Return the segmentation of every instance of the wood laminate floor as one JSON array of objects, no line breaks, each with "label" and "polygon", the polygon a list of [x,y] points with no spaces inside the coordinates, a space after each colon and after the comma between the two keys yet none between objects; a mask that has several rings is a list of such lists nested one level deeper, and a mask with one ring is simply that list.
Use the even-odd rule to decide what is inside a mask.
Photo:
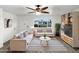
[{"label": "wood laminate floor", "polygon": [[[30,44],[24,53],[78,53],[79,51],[79,49],[74,49],[63,41],[59,38],[55,37],[51,38],[52,39],[48,41],[48,45],[47,46],[45,42],[40,42],[42,41],[38,38],[34,37]],[[8,42],[3,46],[5,47],[1,48],[0,47],[0,52],[3,53],[9,53],[8,46],[9,45]],[[11,51],[10,53],[12,53]],[[16,53],[15,51],[14,53]],[[21,53],[20,51],[19,53]]]}]

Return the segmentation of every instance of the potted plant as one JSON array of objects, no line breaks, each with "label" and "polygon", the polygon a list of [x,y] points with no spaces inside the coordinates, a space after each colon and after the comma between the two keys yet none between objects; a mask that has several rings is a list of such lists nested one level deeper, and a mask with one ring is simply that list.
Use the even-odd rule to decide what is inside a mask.
[{"label": "potted plant", "polygon": [[44,39],[46,39],[46,34],[44,34]]},{"label": "potted plant", "polygon": [[60,23],[56,23],[55,26],[55,34],[56,36],[60,36],[60,32],[61,24]]}]

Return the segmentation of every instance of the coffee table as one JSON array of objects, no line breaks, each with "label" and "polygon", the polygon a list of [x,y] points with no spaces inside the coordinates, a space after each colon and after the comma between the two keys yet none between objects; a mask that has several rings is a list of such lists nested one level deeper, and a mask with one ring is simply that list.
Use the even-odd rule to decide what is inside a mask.
[{"label": "coffee table", "polygon": [[42,37],[38,38],[41,40],[41,44],[43,40],[44,42],[45,40],[47,47],[48,45],[48,41],[52,39],[49,37]]}]

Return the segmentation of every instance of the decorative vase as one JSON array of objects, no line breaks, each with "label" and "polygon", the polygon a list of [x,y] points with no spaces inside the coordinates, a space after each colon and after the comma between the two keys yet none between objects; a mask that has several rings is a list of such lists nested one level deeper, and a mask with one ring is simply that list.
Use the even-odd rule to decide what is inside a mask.
[{"label": "decorative vase", "polygon": [[44,39],[46,39],[46,34],[44,34]]}]

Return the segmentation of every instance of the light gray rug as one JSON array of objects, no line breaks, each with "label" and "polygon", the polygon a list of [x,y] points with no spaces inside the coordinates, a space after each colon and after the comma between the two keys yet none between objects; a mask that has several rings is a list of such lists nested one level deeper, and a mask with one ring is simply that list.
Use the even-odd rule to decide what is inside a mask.
[{"label": "light gray rug", "polygon": [[[64,45],[59,41],[55,38],[51,38],[53,39],[48,41],[48,46],[63,46],[64,48]],[[42,46],[40,45],[45,44],[45,42],[40,42],[42,41],[38,38],[36,38],[31,41],[30,46]]]},{"label": "light gray rug", "polygon": [[[52,40],[49,40],[48,44],[49,45],[45,47],[45,45],[43,46],[41,42],[42,41],[37,38],[36,38],[32,40],[30,45],[29,46],[28,52],[29,51],[33,51],[46,52],[44,51],[48,52],[46,51],[51,52],[64,51],[64,52],[68,51],[66,47],[58,40],[56,38],[52,38]],[[43,44],[45,44],[44,42]]]}]

